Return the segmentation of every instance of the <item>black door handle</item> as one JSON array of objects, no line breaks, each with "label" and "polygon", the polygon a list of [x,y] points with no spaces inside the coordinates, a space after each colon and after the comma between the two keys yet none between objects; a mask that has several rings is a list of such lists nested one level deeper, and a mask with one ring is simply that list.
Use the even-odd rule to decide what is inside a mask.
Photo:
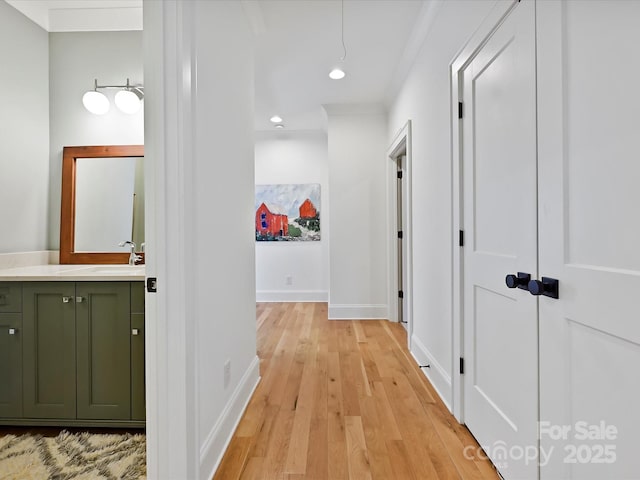
[{"label": "black door handle", "polygon": [[517,276],[512,274],[506,275],[505,280],[506,286],[509,288],[518,288],[526,290],[528,289],[528,285],[531,278],[531,274],[522,272],[517,272]]},{"label": "black door handle", "polygon": [[529,292],[533,295],[537,296],[542,295],[557,299],[559,298],[559,280],[547,277],[541,277],[541,281],[539,280],[533,280],[529,281],[528,286]]}]

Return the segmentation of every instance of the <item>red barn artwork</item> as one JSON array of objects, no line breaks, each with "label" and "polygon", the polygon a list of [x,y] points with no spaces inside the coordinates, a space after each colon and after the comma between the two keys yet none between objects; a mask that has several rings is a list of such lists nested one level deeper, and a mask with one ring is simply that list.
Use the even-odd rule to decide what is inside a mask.
[{"label": "red barn artwork", "polygon": [[255,200],[254,204],[255,222],[255,242],[290,242],[321,241],[320,227],[321,209],[320,184],[268,184],[255,186]]},{"label": "red barn artwork", "polygon": [[317,211],[311,200],[307,198],[299,207],[299,217],[304,219],[305,218],[309,218],[307,219],[313,218],[317,216]]},{"label": "red barn artwork", "polygon": [[[255,225],[256,233],[263,236],[281,237],[288,235],[288,215],[272,212],[266,204],[262,203],[256,211],[255,220]],[[271,210],[276,210],[273,206]]]}]

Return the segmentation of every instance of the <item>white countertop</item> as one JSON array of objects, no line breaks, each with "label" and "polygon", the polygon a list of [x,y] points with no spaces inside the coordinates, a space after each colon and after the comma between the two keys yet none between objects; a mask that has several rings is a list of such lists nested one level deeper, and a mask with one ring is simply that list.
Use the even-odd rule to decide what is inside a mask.
[{"label": "white countertop", "polygon": [[0,269],[0,281],[144,281],[145,277],[145,265],[140,265],[132,266],[119,264],[115,265],[72,265],[67,264],[63,265],[37,265]]}]

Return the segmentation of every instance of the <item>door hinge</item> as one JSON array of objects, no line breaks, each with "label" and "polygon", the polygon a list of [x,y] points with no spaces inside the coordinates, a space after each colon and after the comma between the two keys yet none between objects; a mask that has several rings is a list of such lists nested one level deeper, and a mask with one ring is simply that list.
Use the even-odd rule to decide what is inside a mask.
[{"label": "door hinge", "polygon": [[461,119],[463,118],[463,104],[462,102],[458,102],[458,118]]},{"label": "door hinge", "polygon": [[464,246],[464,232],[463,230],[459,230],[459,246],[462,247]]},{"label": "door hinge", "polygon": [[398,231],[398,239],[403,239],[403,231]]},{"label": "door hinge", "polygon": [[401,299],[405,298],[404,297],[403,291],[401,290],[399,290],[398,293],[398,297]]},{"label": "door hinge", "polygon": [[402,170],[398,170],[400,171],[397,171],[397,177],[398,179],[402,179],[403,178],[403,174]]},{"label": "door hinge", "polygon": [[464,358],[462,357],[460,357],[459,362],[459,372],[460,374],[464,374],[465,373],[464,368]]},{"label": "door hinge", "polygon": [[146,283],[147,292],[152,293],[157,293],[157,278],[155,277],[151,277],[147,278]]}]

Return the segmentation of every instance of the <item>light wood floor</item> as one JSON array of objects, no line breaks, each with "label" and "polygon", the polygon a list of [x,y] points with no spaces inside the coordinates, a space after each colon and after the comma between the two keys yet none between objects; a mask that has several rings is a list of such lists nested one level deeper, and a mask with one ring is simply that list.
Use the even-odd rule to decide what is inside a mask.
[{"label": "light wood floor", "polygon": [[262,379],[237,429],[214,479],[299,480],[379,479],[383,480],[464,479],[498,479],[490,462],[478,458],[466,459],[464,452],[465,446],[477,444],[466,428],[458,424],[443,405],[407,350],[405,330],[399,324],[382,321],[328,321],[326,303],[272,303],[257,305],[258,343]]}]

